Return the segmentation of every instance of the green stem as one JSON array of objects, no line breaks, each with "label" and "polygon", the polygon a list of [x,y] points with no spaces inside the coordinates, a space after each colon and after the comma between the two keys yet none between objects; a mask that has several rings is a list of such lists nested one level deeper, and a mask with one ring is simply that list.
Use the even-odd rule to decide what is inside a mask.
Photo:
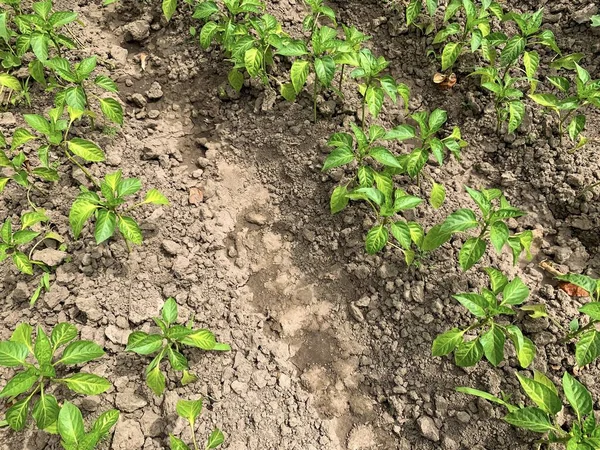
[{"label": "green stem", "polygon": [[342,86],[344,77],[345,64],[342,64],[340,77],[339,84],[339,88],[340,94],[342,90]]},{"label": "green stem", "polygon": [[363,132],[365,129],[365,123],[366,95],[367,92],[370,84],[370,80],[367,80],[367,82],[365,88],[365,92],[362,99],[362,110],[361,125]]},{"label": "green stem", "polygon": [[318,87],[318,83],[316,75],[315,76],[314,86],[314,90],[313,95],[314,95],[313,104],[313,115],[314,121],[316,124],[317,120],[317,103]]},{"label": "green stem", "polygon": [[577,337],[586,331],[590,329],[595,327],[596,323],[599,321],[591,320],[588,324],[581,328],[573,332],[568,333],[567,336],[560,341],[562,343],[566,343]]},{"label": "green stem", "polygon": [[195,450],[199,450],[198,446],[195,432],[193,424],[193,422],[191,421],[189,422],[192,435],[192,440],[194,447]]}]

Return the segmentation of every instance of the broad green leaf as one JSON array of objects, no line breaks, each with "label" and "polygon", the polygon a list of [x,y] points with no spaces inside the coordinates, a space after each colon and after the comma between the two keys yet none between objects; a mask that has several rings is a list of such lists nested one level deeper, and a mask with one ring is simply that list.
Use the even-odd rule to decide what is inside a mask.
[{"label": "broad green leaf", "polygon": [[174,298],[171,297],[166,300],[163,306],[161,314],[164,321],[169,325],[177,320],[178,315],[178,311],[177,304]]},{"label": "broad green leaf", "polygon": [[82,440],[85,434],[83,418],[80,410],[76,406],[66,400],[59,411],[57,427],[58,425],[58,432],[64,442],[68,445],[78,445]]},{"label": "broad green leaf", "polygon": [[26,424],[30,404],[29,403],[30,398],[26,398],[16,402],[11,407],[7,409],[5,415],[5,419],[9,426],[15,431],[19,431],[23,430]]},{"label": "broad green leaf", "polygon": [[509,231],[508,227],[504,222],[500,221],[496,221],[491,225],[490,230],[490,240],[495,249],[498,254],[502,254],[502,250],[507,241],[509,237]]},{"label": "broad green leaf", "polygon": [[334,190],[331,195],[330,204],[330,208],[331,214],[335,214],[343,210],[348,205],[349,201],[347,194],[347,188],[344,184],[340,186],[337,186]]},{"label": "broad green leaf", "polygon": [[388,150],[382,147],[375,147],[367,154],[378,162],[387,167],[402,168],[402,165],[398,161],[396,157]]},{"label": "broad green leaf", "polygon": [[87,109],[87,98],[86,93],[81,86],[67,88],[64,92],[64,98],[67,105],[80,114]]},{"label": "broad green leaf", "polygon": [[32,414],[36,422],[37,427],[41,430],[48,428],[51,425],[57,422],[59,415],[60,408],[55,397],[54,396],[43,393],[35,404],[32,410]]},{"label": "broad green leaf", "polygon": [[158,365],[147,374],[146,379],[147,384],[154,393],[158,396],[162,395],[165,389],[166,385],[166,380],[164,374],[160,370]]},{"label": "broad green leaf", "polygon": [[217,5],[214,1],[204,1],[198,3],[195,8],[194,13],[192,17],[195,19],[199,19],[203,20],[208,18],[214,14],[218,13],[219,9]]},{"label": "broad green leaf", "polygon": [[11,146],[11,150],[14,150],[20,146],[32,140],[37,139],[35,135],[32,134],[27,130],[23,128],[17,128],[14,132],[12,138]]},{"label": "broad green leaf", "polygon": [[117,193],[119,197],[123,197],[132,195],[138,192],[141,188],[141,181],[136,178],[127,178],[119,181],[117,188]]},{"label": "broad green leaf", "polygon": [[452,237],[452,233],[448,232],[443,232],[441,223],[440,225],[433,226],[424,237],[421,247],[422,251],[431,251],[439,247],[448,241]]},{"label": "broad green leaf", "polygon": [[509,113],[508,132],[511,133],[515,132],[522,122],[525,112],[525,108],[524,104],[520,101],[513,101],[509,103]]},{"label": "broad green leaf", "polygon": [[454,300],[455,299],[475,316],[481,318],[486,317],[486,313],[485,309],[487,305],[487,303],[485,299],[482,295],[474,293],[464,293],[460,294],[453,295]]},{"label": "broad green leaf", "polygon": [[434,341],[432,347],[432,356],[441,356],[446,355],[450,353],[455,350],[458,345],[463,341],[463,334],[465,333],[457,328],[453,328],[453,329],[446,332],[437,336]]},{"label": "broad green leaf", "polygon": [[180,342],[187,345],[205,350],[211,350],[215,347],[216,341],[214,334],[208,330],[203,329],[199,329],[190,334],[183,338]]},{"label": "broad green leaf", "polygon": [[207,442],[206,447],[208,449],[213,449],[218,447],[223,443],[225,438],[224,435],[221,430],[217,429],[214,429],[211,433]]},{"label": "broad green leaf", "polygon": [[569,136],[572,141],[576,141],[579,136],[585,127],[586,121],[586,115],[580,114],[574,117],[569,124],[567,128]]},{"label": "broad green leaf", "polygon": [[325,86],[330,86],[333,79],[335,75],[336,67],[335,62],[331,56],[325,56],[321,58],[316,58],[314,62],[315,72],[319,81]]},{"label": "broad green leaf", "polygon": [[63,352],[59,362],[68,365],[72,365],[87,362],[98,358],[104,355],[104,350],[97,344],[91,341],[82,340],[69,343]]},{"label": "broad green leaf", "polygon": [[94,235],[97,245],[105,241],[114,235],[115,230],[116,226],[117,217],[115,213],[101,208],[98,212],[96,222]]},{"label": "broad green leaf", "polygon": [[98,395],[110,389],[111,383],[104,378],[96,375],[80,372],[82,373],[76,373],[66,378],[62,378],[61,381],[65,383],[69,389],[77,393],[88,395]]},{"label": "broad green leaf", "polygon": [[189,365],[187,359],[183,354],[169,346],[167,349],[167,355],[170,363],[173,370],[179,371],[189,369]]},{"label": "broad green leaf", "polygon": [[244,63],[247,70],[250,76],[255,77],[259,75],[262,71],[263,57],[262,53],[256,48],[252,48],[247,50],[244,57]]},{"label": "broad green leaf", "polygon": [[484,268],[484,270],[490,279],[490,285],[493,291],[496,295],[502,291],[508,282],[507,277],[500,271],[496,269],[492,268]]},{"label": "broad green leaf", "polygon": [[538,53],[534,51],[526,51],[523,55],[523,62],[525,69],[527,77],[531,79],[534,79],[539,66],[540,58]]},{"label": "broad green leaf", "polygon": [[463,47],[461,43],[451,42],[446,44],[442,52],[441,63],[442,61],[442,70],[444,72],[452,67],[455,63],[459,56],[462,51]]},{"label": "broad green leaf", "polygon": [[142,233],[137,223],[133,218],[126,216],[118,216],[118,228],[121,233],[126,240],[138,245],[142,244],[143,238]]},{"label": "broad green leaf", "polygon": [[145,198],[144,203],[160,205],[169,205],[169,202],[167,198],[160,192],[156,189],[150,189],[146,194]]},{"label": "broad green leaf", "polygon": [[534,380],[523,376],[517,373],[517,377],[524,391],[535,404],[546,413],[553,415],[557,414],[562,408],[562,403],[557,394],[550,389],[544,384]]},{"label": "broad green leaf", "polygon": [[479,390],[467,387],[456,387],[455,391],[475,396],[480,397],[491,402],[499,404],[505,406],[510,409],[514,407],[503,400],[495,396],[484,391]]},{"label": "broad green leaf", "polygon": [[574,273],[570,273],[568,274],[555,277],[560,280],[569,282],[583,289],[589,293],[587,294],[593,295],[596,291],[600,285],[600,280],[596,280],[588,276]]},{"label": "broad green leaf", "polygon": [[48,45],[49,39],[47,35],[41,32],[36,31],[30,34],[30,41],[31,47],[35,55],[39,60],[43,62],[48,59]]},{"label": "broad green leaf", "polygon": [[443,125],[447,120],[447,115],[446,111],[440,109],[436,109],[430,114],[428,124],[429,129],[429,133],[432,134],[438,131]]},{"label": "broad green leaf", "polygon": [[[25,345],[29,352],[33,353],[32,334],[32,326],[26,323],[20,323],[15,329],[15,330],[11,336],[10,341],[16,343]],[[0,349],[2,348],[2,344],[0,341]],[[4,365],[1,361],[0,359],[0,365]]]},{"label": "broad green leaf", "polygon": [[199,416],[202,410],[203,403],[201,399],[199,400],[179,400],[176,405],[176,410],[178,415],[183,418],[188,420],[189,424],[193,424],[198,416]]},{"label": "broad green leaf", "polygon": [[170,446],[170,450],[190,450],[190,449],[181,439],[177,438],[171,434],[170,435],[170,443],[169,441]]},{"label": "broad green leaf", "polygon": [[581,367],[591,363],[600,355],[600,332],[593,330],[582,334],[579,340],[576,344],[576,348],[575,355],[577,364]]},{"label": "broad green leaf", "polygon": [[102,437],[106,435],[110,430],[117,422],[120,414],[118,410],[113,409],[107,411],[103,413],[97,418],[92,427],[91,432],[96,434]]},{"label": "broad green leaf", "polygon": [[103,151],[94,143],[88,140],[83,139],[79,138],[73,138],[68,141],[68,149],[74,154],[89,162],[101,162],[105,160],[105,156]]},{"label": "broad green leaf", "polygon": [[27,212],[21,215],[21,229],[23,230],[37,224],[41,222],[47,222],[49,219],[45,213],[41,211],[34,211],[30,212]]},{"label": "broad green leaf", "polygon": [[508,335],[514,346],[517,354],[517,358],[521,367],[526,368],[533,362],[536,354],[536,348],[532,341],[528,338],[524,337],[520,329],[513,325],[506,326]]},{"label": "broad green leaf", "polygon": [[24,114],[23,117],[29,126],[41,133],[46,134],[51,134],[52,130],[50,123],[43,117],[39,115],[35,114]]},{"label": "broad green leaf", "polygon": [[48,337],[42,328],[38,326],[37,329],[37,335],[34,346],[34,355],[40,365],[50,364],[52,360],[53,350],[52,346]]},{"label": "broad green leaf", "polygon": [[552,108],[556,108],[558,106],[559,102],[557,98],[554,94],[530,94],[529,97],[535,102],[544,107]]},{"label": "broad green leaf", "polygon": [[485,356],[492,365],[497,366],[504,358],[504,352],[505,338],[504,334],[499,327],[493,324],[489,330],[481,336],[480,341],[483,347]]},{"label": "broad green leaf", "polygon": [[479,339],[473,339],[475,340],[460,343],[455,352],[455,362],[457,366],[462,367],[466,367],[473,366],[479,362],[484,354],[482,345],[480,344]]},{"label": "broad green leaf", "polygon": [[483,239],[477,238],[469,238],[462,246],[458,257],[460,265],[463,271],[467,271],[481,259],[485,252],[486,248],[486,243]]},{"label": "broad green leaf", "polygon": [[440,232],[443,234],[454,233],[464,231],[478,227],[479,224],[475,215],[470,209],[459,209],[448,216],[441,226]]},{"label": "broad green leaf", "polygon": [[95,78],[94,83],[106,91],[114,93],[118,92],[118,87],[114,81],[110,78],[106,76],[102,75],[100,75]]},{"label": "broad green leaf", "polygon": [[11,378],[0,392],[0,398],[16,397],[21,394],[29,391],[40,377],[40,375],[36,369],[32,367],[23,372],[18,373]]},{"label": "broad green leaf", "polygon": [[132,351],[141,355],[149,355],[161,349],[163,345],[163,336],[156,334],[149,334],[139,331],[135,331],[130,334],[128,338],[128,343],[125,351]]},{"label": "broad green leaf", "polygon": [[507,416],[503,417],[505,421],[512,425],[528,430],[540,433],[545,433],[554,430],[554,428],[545,412],[538,408],[532,407],[526,407],[510,412]]},{"label": "broad green leaf", "polygon": [[296,94],[300,93],[306,82],[309,71],[310,66],[308,61],[304,60],[296,60],[292,65],[290,75],[292,84],[296,93]]},{"label": "broad green leaf", "polygon": [[395,127],[387,132],[383,138],[383,139],[388,140],[401,140],[399,141],[415,138],[416,134],[415,128],[409,125],[404,124]]},{"label": "broad green leaf", "polygon": [[0,73],[0,86],[6,87],[12,90],[19,92],[23,89],[18,79],[15,77],[6,73]]},{"label": "broad green leaf", "polygon": [[506,304],[511,305],[519,305],[525,301],[529,295],[530,291],[520,278],[516,277],[504,287],[503,292],[503,296],[502,305]]},{"label": "broad green leaf", "polygon": [[69,323],[58,323],[53,329],[51,333],[51,344],[55,349],[71,341],[76,338],[78,333],[77,328],[73,325]]},{"label": "broad green leaf", "polygon": [[164,15],[168,22],[171,19],[174,14],[176,10],[177,4],[177,0],[163,0],[162,3],[162,10]]},{"label": "broad green leaf", "polygon": [[388,241],[389,236],[387,228],[383,225],[377,225],[369,230],[366,236],[365,241],[365,247],[368,254],[374,254],[378,252],[384,248]]},{"label": "broad green leaf", "polygon": [[510,38],[506,43],[504,47],[501,52],[500,61],[503,66],[508,66],[514,63],[523,53],[527,42],[525,38],[519,35],[517,35]]},{"label": "broad green leaf", "polygon": [[378,117],[381,110],[383,106],[384,98],[383,89],[370,86],[366,91],[365,96],[365,100],[370,112],[373,117]]},{"label": "broad green leaf", "polygon": [[587,315],[592,319],[596,321],[600,321],[600,302],[591,302],[584,305],[580,308],[579,307],[579,311]]},{"label": "broad green leaf", "polygon": [[408,26],[415,22],[421,12],[422,6],[421,0],[411,0],[406,9],[406,14],[407,26]]},{"label": "broad green leaf", "polygon": [[445,200],[446,196],[446,191],[444,186],[440,184],[434,182],[430,196],[430,203],[434,209],[438,209],[442,206]]},{"label": "broad green leaf", "polygon": [[244,82],[244,77],[243,73],[238,70],[234,68],[228,74],[228,80],[231,86],[238,92],[240,92],[243,86]]},{"label": "broad green leaf", "polygon": [[566,399],[576,413],[579,420],[592,412],[593,401],[590,393],[586,387],[567,372],[564,372],[562,383]]},{"label": "broad green leaf", "polygon": [[324,172],[333,168],[341,166],[347,164],[351,162],[355,159],[355,156],[351,149],[344,147],[340,147],[335,149],[329,154],[324,163],[322,170]]},{"label": "broad green leaf", "polygon": [[123,126],[123,109],[120,103],[116,100],[112,98],[100,98],[100,106],[101,110],[106,117],[113,122]]},{"label": "broad green leaf", "polygon": [[75,200],[75,201],[72,205],[69,215],[69,220],[74,237],[77,240],[84,226],[87,221],[94,213],[98,209],[98,205],[95,204],[84,198]]}]

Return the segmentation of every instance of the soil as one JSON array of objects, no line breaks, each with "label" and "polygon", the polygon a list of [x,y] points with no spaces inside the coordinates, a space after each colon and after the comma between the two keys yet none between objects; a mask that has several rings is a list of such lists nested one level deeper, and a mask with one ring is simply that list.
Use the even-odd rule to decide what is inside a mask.
[{"label": "soil", "polygon": [[[80,14],[85,27],[75,29],[83,45],[73,56],[101,55],[106,72],[118,81],[127,116],[124,127],[112,136],[81,127],[74,132],[93,137],[107,153],[107,163],[90,166],[96,177],[122,167],[125,176],[138,176],[146,187],[157,187],[172,201],[169,207],[140,209],[138,215],[146,241],[129,254],[120,239],[97,247],[89,234],[68,244],[71,257],[52,274],[52,289],[31,309],[26,304],[36,284],[6,264],[0,266],[1,339],[6,339],[19,321],[50,327],[65,320],[78,324],[82,338],[97,340],[108,354],[85,369],[106,377],[115,385],[106,395],[71,399],[91,417],[112,406],[123,412],[114,434],[101,449],[167,449],[169,432],[190,441],[185,422],[174,414],[177,399],[204,397],[206,406],[197,434],[205,437],[216,424],[227,434],[225,449],[339,450],[533,449],[535,436],[515,430],[499,419],[504,412],[487,402],[455,393],[454,386],[471,386],[523,400],[515,375],[518,366],[514,353],[498,368],[482,363],[472,369],[458,369],[450,358],[431,358],[431,342],[437,334],[470,320],[450,295],[479,287],[487,280],[480,269],[463,274],[456,263],[461,237],[446,245],[420,268],[407,268],[399,254],[391,249],[377,256],[366,255],[362,238],[371,223],[367,211],[356,206],[333,218],[329,213],[329,194],[344,172],[322,175],[327,137],[355,117],[360,102],[348,84],[345,101],[322,97],[319,107],[324,116],[316,125],[311,122],[311,98],[305,93],[296,104],[270,99],[261,86],[248,82],[239,96],[225,88],[228,66],[216,49],[204,53],[189,36],[187,15],[180,13],[167,25],[157,5],[129,0],[103,9],[100,0],[62,3]],[[458,125],[469,144],[460,159],[432,172],[448,189],[447,202],[439,211],[420,207],[413,218],[428,227],[459,207],[472,206],[462,186],[501,187],[513,204],[529,213],[510,227],[535,230],[533,259],[512,266],[511,256],[489,253],[477,268],[492,265],[524,280],[532,291],[531,302],[546,304],[557,322],[566,326],[586,299],[573,299],[557,288],[537,264],[548,257],[564,270],[600,276],[600,188],[579,196],[584,187],[599,180],[598,140],[600,115],[591,112],[586,129],[592,143],[572,155],[564,150],[543,112],[532,108],[516,135],[496,136],[491,99],[458,67],[459,83],[450,91],[441,91],[430,81],[437,65],[425,55],[428,38],[406,28],[404,17],[380,0],[331,2],[343,23],[355,25],[373,37],[370,46],[389,60],[392,74],[412,87],[410,110],[444,108],[448,113],[450,126]],[[123,351],[130,330],[149,330],[165,298],[175,296],[183,319],[192,317],[233,347],[231,353],[187,352],[199,381],[183,388],[171,372],[166,393],[159,399],[142,383],[146,359]],[[585,64],[593,77],[600,68],[598,33],[574,21],[591,2],[510,1],[505,6],[524,11],[546,6],[546,26],[555,32],[560,47],[586,54]],[[539,347],[533,367],[556,381],[574,366],[573,350],[556,342],[562,332],[551,320],[519,318],[520,325]],[[49,211],[60,232],[69,236],[67,215],[82,174],[69,170],[47,198],[34,198]],[[0,430],[0,449],[59,449],[57,439],[40,432],[14,433]],[[290,31],[299,33],[304,6],[297,0],[273,0],[268,7]],[[28,204],[23,192],[9,187],[0,199],[0,220],[18,217]],[[378,122],[388,127],[405,122],[403,107],[386,105]],[[0,114],[0,128],[6,133],[22,123],[21,110]],[[600,373],[597,362],[579,373],[599,400],[600,390],[594,383]],[[192,204],[188,196],[194,187],[202,193],[202,203]],[[151,101],[145,93],[161,89],[163,96]],[[45,100],[42,93],[34,92],[36,111]],[[148,54],[146,70],[141,71],[140,53]],[[136,106],[135,93],[144,96],[145,107]],[[413,194],[427,195],[410,185]]]}]

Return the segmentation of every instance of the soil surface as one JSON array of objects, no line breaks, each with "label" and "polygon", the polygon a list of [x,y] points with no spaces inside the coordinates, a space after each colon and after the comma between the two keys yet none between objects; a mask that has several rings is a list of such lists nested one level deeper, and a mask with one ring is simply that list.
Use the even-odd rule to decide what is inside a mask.
[{"label": "soil surface", "polygon": [[[425,55],[430,38],[406,28],[404,16],[380,0],[331,2],[341,20],[373,36],[368,46],[389,60],[392,74],[412,88],[409,111],[447,109],[450,126],[459,125],[468,144],[461,159],[433,169],[437,181],[447,186],[447,201],[439,211],[419,207],[413,217],[427,228],[457,208],[473,206],[463,187],[502,188],[512,204],[529,213],[510,226],[516,231],[534,229],[533,259],[513,266],[510,255],[487,254],[482,263],[465,275],[456,263],[461,237],[443,246],[420,268],[406,268],[401,255],[392,249],[376,256],[365,255],[363,237],[370,224],[368,211],[356,206],[333,218],[329,212],[329,193],[344,173],[321,174],[328,136],[355,118],[360,99],[348,83],[345,102],[327,97],[320,99],[321,121],[312,124],[311,97],[305,92],[295,104],[271,98],[260,85],[248,82],[239,95],[226,88],[228,65],[216,48],[204,53],[187,33],[191,23],[183,9],[167,24],[155,2],[126,1],[103,9],[100,0],[61,3],[79,13],[85,26],[74,27],[82,46],[73,56],[101,55],[106,72],[118,81],[127,116],[125,126],[113,136],[81,127],[74,132],[93,137],[107,153],[107,162],[90,166],[95,177],[122,168],[125,176],[139,177],[147,188],[156,187],[172,201],[169,207],[139,209],[138,215],[146,241],[129,254],[120,239],[97,247],[89,232],[69,246],[72,257],[52,274],[52,289],[31,309],[26,303],[36,284],[6,264],[0,265],[0,339],[7,339],[19,321],[48,328],[65,320],[77,324],[83,337],[103,344],[108,354],[85,369],[108,378],[115,385],[106,395],[71,399],[91,417],[111,406],[123,411],[113,437],[101,447],[119,450],[168,448],[169,432],[190,441],[186,423],[175,415],[176,399],[204,397],[206,406],[197,435],[205,437],[216,424],[226,433],[226,450],[330,450],[533,449],[535,436],[517,431],[499,419],[505,412],[487,402],[454,392],[454,386],[471,386],[523,400],[515,375],[518,365],[513,353],[498,368],[482,363],[472,369],[458,369],[450,358],[431,358],[431,344],[437,333],[468,323],[469,317],[450,295],[480,287],[487,280],[479,268],[492,265],[523,279],[532,291],[531,302],[546,304],[557,322],[566,326],[586,299],[573,299],[557,288],[537,264],[548,257],[564,270],[599,276],[600,188],[579,196],[584,187],[599,180],[600,115],[591,112],[586,131],[592,142],[572,155],[561,145],[547,117],[532,107],[517,134],[497,137],[491,98],[458,67],[459,83],[450,91],[441,91],[430,81],[437,64]],[[199,381],[183,388],[171,372],[164,397],[155,397],[142,380],[147,359],[123,351],[130,331],[151,329],[165,298],[176,297],[183,320],[192,317],[233,347],[230,353],[187,352]],[[585,65],[595,79],[600,72],[599,34],[577,20],[590,1],[510,1],[505,6],[522,11],[546,6],[546,25],[555,32],[560,48],[586,53]],[[556,341],[562,332],[551,320],[519,318],[519,324],[539,346],[533,366],[556,381],[575,364],[572,350]],[[69,235],[67,215],[83,174],[69,170],[48,197],[34,199],[49,211],[61,234]],[[58,440],[40,432],[16,433],[0,430],[0,449],[59,449]],[[299,33],[305,8],[298,0],[273,0],[267,8],[293,33]],[[9,187],[0,198],[0,220],[18,216],[28,206],[24,193]],[[378,121],[387,128],[405,122],[403,107],[386,105]],[[5,134],[21,124],[26,108],[0,114],[0,127]],[[580,378],[600,400],[600,388],[594,384],[600,373],[597,361],[580,373]],[[42,92],[33,92],[36,111],[51,105]],[[202,202],[190,202],[193,187],[202,192]],[[424,196],[428,191],[406,183],[411,193]],[[141,53],[148,54],[146,69],[141,71]]]}]

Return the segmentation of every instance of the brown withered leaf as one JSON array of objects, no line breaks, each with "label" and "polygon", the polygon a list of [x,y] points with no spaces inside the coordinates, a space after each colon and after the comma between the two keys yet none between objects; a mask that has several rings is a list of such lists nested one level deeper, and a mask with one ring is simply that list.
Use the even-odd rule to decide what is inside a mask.
[{"label": "brown withered leaf", "polygon": [[189,203],[197,206],[198,205],[203,202],[203,194],[201,190],[197,188],[191,188],[189,192]]},{"label": "brown withered leaf", "polygon": [[437,72],[439,73],[434,74],[433,78],[433,82],[438,85],[441,89],[449,90],[455,85],[457,81],[457,77],[455,73],[448,74],[444,74]]},{"label": "brown withered leaf", "polygon": [[572,283],[564,281],[559,281],[558,287],[572,297],[588,297],[589,293],[584,289]]}]

